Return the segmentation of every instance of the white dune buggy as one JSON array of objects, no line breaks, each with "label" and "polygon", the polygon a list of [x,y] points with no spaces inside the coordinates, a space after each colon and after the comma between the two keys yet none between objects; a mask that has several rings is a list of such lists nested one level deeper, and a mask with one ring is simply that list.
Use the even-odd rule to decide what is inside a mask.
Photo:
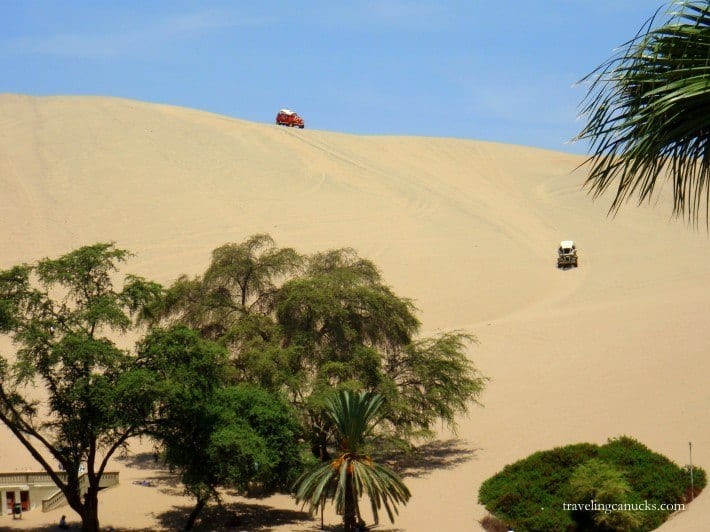
[{"label": "white dune buggy", "polygon": [[568,240],[560,242],[558,249],[557,267],[559,268],[578,267],[578,258],[576,246],[574,241]]}]

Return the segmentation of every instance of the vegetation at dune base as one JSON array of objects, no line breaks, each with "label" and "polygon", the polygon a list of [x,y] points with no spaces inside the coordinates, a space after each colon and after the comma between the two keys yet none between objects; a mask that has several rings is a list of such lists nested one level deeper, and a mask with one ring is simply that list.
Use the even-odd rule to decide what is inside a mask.
[{"label": "vegetation at dune base", "polygon": [[581,109],[587,123],[576,139],[590,141],[590,156],[585,163],[590,168],[586,184],[596,197],[613,187],[617,190],[610,210],[617,211],[628,198],[636,197],[639,202],[650,201],[659,181],[667,174],[673,190],[674,212],[696,222],[703,210],[708,221],[708,199],[710,171],[710,64],[707,59],[710,46],[710,0],[684,0],[672,2],[664,21],[658,22],[660,11],[645,24],[635,37],[619,48],[619,52],[592,72],[582,81],[591,83]]},{"label": "vegetation at dune base", "polygon": [[196,503],[185,524],[184,530],[192,529],[200,513],[210,500],[220,501],[219,488],[226,487],[246,494],[256,484],[262,492],[289,491],[293,481],[304,469],[304,446],[299,440],[300,427],[292,408],[279,397],[257,386],[248,383],[230,384],[226,350],[213,342],[204,340],[195,332],[183,326],[176,326],[167,330],[158,329],[151,331],[138,347],[139,364],[155,376],[157,401],[154,415],[155,421],[147,431],[161,449],[164,461],[179,474],[187,495],[193,497]]},{"label": "vegetation at dune base", "polygon": [[360,390],[378,393],[383,399],[383,415],[376,433],[380,444],[407,446],[418,438],[431,436],[437,421],[455,426],[455,419],[477,401],[486,381],[469,360],[466,346],[476,339],[461,331],[447,332],[428,338],[416,339],[420,326],[412,302],[395,294],[383,281],[377,266],[346,248],[304,256],[289,248],[278,248],[269,235],[255,235],[240,243],[227,244],[214,250],[211,263],[203,274],[192,278],[184,275],[168,288],[158,303],[146,309],[146,315],[153,326],[179,323],[199,331],[203,337],[217,342],[228,350],[234,382],[251,382],[275,393],[283,393],[296,410],[314,456],[328,461],[336,430],[326,410],[334,390]]},{"label": "vegetation at dune base", "polygon": [[339,453],[330,460],[317,465],[300,477],[296,483],[296,500],[308,505],[312,513],[331,501],[335,502],[337,513],[343,516],[344,532],[353,532],[362,520],[359,508],[359,500],[363,494],[368,495],[376,524],[382,505],[386,510],[389,518],[393,523],[398,504],[406,504],[411,494],[397,474],[374,461],[370,454],[368,438],[372,435],[382,414],[383,398],[375,394],[343,390],[327,401],[326,415],[333,424]]},{"label": "vegetation at dune base", "polygon": [[[673,511],[661,508],[662,504],[689,503],[706,485],[705,470],[693,467],[693,494],[689,468],[681,467],[629,437],[619,437],[602,446],[585,443],[566,446],[536,453],[505,468],[482,484],[479,491],[479,500],[494,517],[486,520],[490,530],[495,530],[495,526],[504,524],[518,531],[630,531],[639,532],[652,530],[660,526]],[[592,504],[592,500],[597,505],[628,504],[610,511],[612,507],[583,509],[565,508],[565,504]]]},{"label": "vegetation at dune base", "polygon": [[[256,235],[240,244],[228,244],[215,250],[208,271],[194,278],[182,277],[167,288],[132,274],[118,287],[119,267],[131,254],[108,243],[85,246],[60,257],[0,270],[0,332],[13,340],[14,357],[0,354],[0,418],[63,492],[86,532],[99,531],[98,492],[110,458],[125,450],[133,437],[149,437],[196,503],[184,527],[192,529],[202,509],[226,487],[245,494],[292,490],[296,479],[313,464],[341,471],[338,481],[323,484],[314,508],[333,498],[349,517],[359,516],[360,495],[369,495],[376,515],[382,504],[392,520],[398,504],[407,503],[409,492],[396,475],[371,460],[373,449],[408,447],[419,438],[431,436],[437,421],[455,427],[455,418],[476,403],[487,381],[467,357],[467,346],[476,339],[463,331],[446,332],[430,338],[415,338],[420,326],[412,302],[393,293],[374,265],[347,248],[304,256],[289,248],[277,248],[268,235]],[[120,346],[125,334],[139,339],[133,350]],[[348,419],[359,419],[357,427],[344,420],[343,403],[353,407]],[[45,400],[35,401],[37,386]]]},{"label": "vegetation at dune base", "polygon": [[[154,398],[151,376],[137,366],[135,357],[115,344],[111,337],[133,331],[138,310],[159,294],[159,287],[139,277],[128,275],[121,290],[113,287],[112,275],[129,254],[109,244],[98,244],[78,249],[55,260],[45,259],[31,265],[23,264],[0,272],[0,332],[10,336],[17,348],[14,364],[0,354],[0,418],[63,492],[69,505],[81,518],[83,532],[99,531],[98,492],[109,459],[132,437],[142,433],[153,412]],[[46,400],[39,402],[32,390],[37,384],[46,392]],[[80,474],[80,467],[85,463],[86,475]]]},{"label": "vegetation at dune base", "polygon": [[[256,482],[265,490],[288,489],[303,468],[303,444],[299,443],[300,423],[291,408],[281,398],[254,385],[230,382],[231,369],[225,348],[182,326],[150,331],[133,352],[118,347],[113,340],[128,332],[141,333],[135,322],[147,306],[163,294],[160,285],[129,274],[119,292],[111,279],[129,254],[111,244],[97,244],[75,250],[55,260],[45,259],[31,265],[19,265],[0,273],[0,332],[10,335],[17,349],[14,363],[0,356],[0,420],[9,428],[63,492],[71,508],[80,516],[84,532],[99,531],[98,493],[109,459],[127,446],[132,437],[151,436],[162,448],[167,463],[180,474],[187,492],[198,500],[195,509],[188,518],[187,528],[191,528],[204,505],[217,494],[217,487],[244,489]],[[48,398],[40,403],[32,388],[41,385]]]}]

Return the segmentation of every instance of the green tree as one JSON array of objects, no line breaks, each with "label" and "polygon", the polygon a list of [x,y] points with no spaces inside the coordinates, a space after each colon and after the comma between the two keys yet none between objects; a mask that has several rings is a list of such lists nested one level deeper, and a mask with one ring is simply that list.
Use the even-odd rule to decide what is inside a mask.
[{"label": "green tree", "polygon": [[710,44],[710,1],[675,1],[666,21],[656,25],[657,16],[652,17],[634,38],[621,47],[619,53],[601,65],[583,80],[592,82],[582,108],[588,122],[577,138],[591,141],[590,155],[586,162],[590,169],[586,183],[596,198],[616,183],[616,193],[610,210],[616,212],[627,199],[635,195],[639,202],[650,201],[659,179],[668,173],[673,189],[673,212],[696,222],[703,209],[708,220],[708,180],[710,172],[710,64],[707,57]]},{"label": "green tree", "polygon": [[[32,265],[23,264],[0,272],[0,332],[9,335],[17,348],[14,362],[0,356],[0,419],[45,470],[65,496],[71,508],[81,516],[83,531],[99,531],[97,494],[108,461],[131,437],[142,433],[152,412],[154,400],[152,375],[135,365],[135,357],[112,342],[111,333],[127,333],[133,328],[135,313],[158,296],[160,287],[139,277],[127,275],[121,291],[114,289],[112,275],[129,254],[111,244],[103,243],[81,248],[55,259],[44,259]],[[33,388],[39,382],[47,398],[40,402]],[[58,462],[66,474],[59,473],[54,466]],[[86,464],[86,474],[79,473],[81,464]]]},{"label": "green tree", "polygon": [[150,433],[162,448],[165,461],[180,474],[186,493],[196,499],[196,505],[188,517],[185,530],[192,529],[200,513],[212,498],[219,501],[218,487],[226,487],[244,491],[257,482],[263,491],[286,490],[302,470],[301,451],[298,441],[299,424],[290,407],[264,390],[252,385],[224,386],[230,370],[226,363],[226,349],[212,342],[204,340],[195,332],[182,325],[166,330],[155,329],[140,345],[139,358],[144,366],[156,375],[156,385],[159,390],[159,405],[156,411],[156,423]]},{"label": "green tree", "polygon": [[[374,391],[385,399],[387,416],[379,430],[380,434],[405,445],[417,436],[430,436],[437,420],[454,426],[456,415],[465,412],[480,395],[486,380],[467,358],[466,347],[476,339],[465,333],[454,331],[431,338],[415,339],[420,327],[412,301],[398,296],[383,282],[380,272],[371,261],[361,258],[352,249],[338,249],[301,258],[294,250],[269,247],[257,256],[251,243],[258,241],[274,245],[268,236],[256,235],[243,244],[230,244],[217,249],[206,274],[189,281],[181,279],[167,291],[164,303],[153,310],[151,315],[168,322],[178,321],[197,328],[206,336],[217,340],[229,349],[237,382],[253,382],[272,390],[285,392],[299,411],[315,455],[327,460],[333,429],[325,413],[326,401],[334,388]],[[248,288],[246,271],[258,270],[259,281]],[[269,267],[243,267],[255,263],[270,263]]]},{"label": "green tree", "polygon": [[374,462],[368,451],[368,441],[382,415],[383,398],[375,394],[342,390],[328,400],[326,414],[334,426],[339,452],[332,460],[320,464],[300,477],[295,485],[297,502],[309,503],[311,513],[317,510],[331,500],[335,502],[337,512],[343,515],[344,531],[353,532],[361,519],[358,500],[365,494],[370,499],[373,515],[378,523],[378,511],[384,506],[392,523],[397,512],[397,505],[407,503],[411,495],[399,476],[391,470]]},{"label": "green tree", "polygon": [[148,316],[161,318],[170,315],[211,339],[220,338],[252,312],[267,314],[272,310],[277,280],[297,270],[303,259],[291,248],[276,248],[272,238],[265,234],[255,234],[242,243],[230,243],[213,250],[211,263],[204,275],[191,279],[183,274],[168,290],[161,304],[150,307]]},{"label": "green tree", "polygon": [[395,355],[412,342],[412,337],[419,327],[412,303],[395,295],[381,280],[380,274],[372,262],[359,258],[352,250],[336,250],[312,256],[304,275],[288,280],[282,287],[277,297],[276,308],[276,319],[282,334],[281,343],[291,351],[289,371],[298,377],[290,382],[289,393],[293,402],[305,413],[314,454],[324,459],[328,459],[327,446],[333,432],[325,409],[333,388],[361,389],[386,392],[385,397],[392,398],[398,395],[396,383],[385,374],[386,360],[389,354]]}]

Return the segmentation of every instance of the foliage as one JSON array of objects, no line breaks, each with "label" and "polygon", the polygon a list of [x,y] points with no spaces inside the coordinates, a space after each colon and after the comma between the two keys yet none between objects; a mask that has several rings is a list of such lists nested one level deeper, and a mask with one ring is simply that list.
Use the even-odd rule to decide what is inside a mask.
[{"label": "foliage", "polygon": [[476,338],[463,332],[454,331],[419,340],[414,339],[420,327],[412,301],[398,296],[384,283],[377,267],[350,249],[333,250],[304,257],[289,248],[277,249],[269,235],[255,235],[242,244],[228,244],[215,250],[211,264],[203,275],[189,280],[185,275],[166,291],[164,299],[146,311],[157,323],[182,323],[198,329],[207,338],[215,339],[229,349],[235,382],[251,382],[272,390],[286,393],[306,426],[314,454],[326,459],[333,431],[325,412],[326,402],[333,389],[367,390],[381,394],[386,404],[386,417],[380,425],[380,435],[405,444],[418,436],[429,436],[437,420],[454,426],[456,415],[467,412],[471,403],[477,400],[486,382],[467,357],[466,348]]},{"label": "foliage", "polygon": [[[300,429],[295,416],[288,404],[262,389],[250,384],[241,384],[220,389],[212,406],[212,414],[219,420],[219,427],[212,436],[213,460],[221,463],[222,474],[225,478],[234,479],[229,484],[242,491],[247,491],[253,481],[257,481],[262,489],[288,491],[302,468],[301,450],[297,436]],[[234,462],[242,468],[245,463],[253,465],[255,471],[236,474],[227,468],[234,468]],[[259,454],[251,451],[246,443],[258,441]],[[234,453],[235,458],[226,462],[224,457]],[[235,457],[240,453],[243,457],[240,461]],[[252,452],[253,460],[245,458]],[[236,453],[241,447],[248,450]]]},{"label": "foliage", "polygon": [[[599,449],[599,459],[614,464],[625,472],[627,478],[635,494],[635,500],[654,502],[659,504],[670,502],[689,502],[690,482],[689,471],[674,464],[665,457],[652,451],[638,441],[628,437],[618,437]],[[645,525],[652,529],[661,525],[668,517],[668,512],[644,512]],[[705,487],[704,479],[706,474],[702,468],[694,468],[695,488],[699,491]]]},{"label": "foliage", "polygon": [[172,316],[182,323],[202,332],[208,338],[215,339],[222,336],[243,317],[253,312],[268,313],[273,307],[273,300],[276,289],[275,282],[281,277],[298,270],[302,258],[291,248],[276,248],[270,235],[256,234],[240,244],[232,243],[223,245],[213,251],[211,264],[203,276],[191,279],[183,275],[168,289],[162,302],[148,309],[150,317]]},{"label": "foliage", "polygon": [[168,330],[154,329],[141,344],[139,352],[143,366],[155,374],[160,398],[156,414],[158,421],[150,434],[161,444],[166,462],[180,473],[186,492],[196,499],[197,505],[189,517],[186,529],[191,529],[202,508],[213,498],[219,499],[217,488],[226,486],[245,492],[256,482],[265,490],[287,489],[303,468],[297,435],[300,427],[290,407],[264,390],[252,385],[224,386],[231,369],[226,365],[226,350],[213,342],[202,339],[199,334],[183,326],[177,326]]},{"label": "foliage", "polygon": [[335,501],[337,513],[343,515],[344,529],[349,532],[354,530],[360,520],[359,499],[364,493],[369,497],[374,518],[378,524],[378,511],[384,506],[392,523],[399,504],[406,504],[410,497],[410,492],[396,473],[376,463],[367,453],[368,441],[382,415],[383,397],[365,392],[341,391],[327,401],[326,414],[333,424],[338,442],[339,455],[330,461],[323,462],[301,476],[296,484],[296,500],[308,504],[312,512],[325,505],[327,500]]},{"label": "foliage", "polygon": [[[572,474],[569,480],[569,490],[570,500],[579,501],[594,501],[601,504],[622,504],[626,502],[630,502],[631,488],[622,472],[611,464],[595,458],[578,466]],[[640,514],[629,510],[610,511],[594,510],[589,512],[578,512],[588,514],[584,516],[575,515],[577,523],[587,521],[593,524],[596,528],[612,530],[635,530],[644,522]]]},{"label": "foliage", "polygon": [[[144,431],[155,401],[152,376],[137,366],[134,357],[114,344],[109,335],[113,332],[125,333],[132,329],[138,309],[148,306],[160,294],[160,287],[137,276],[127,276],[121,291],[114,289],[112,277],[118,264],[126,260],[130,254],[108,242],[80,248],[56,259],[44,259],[32,265],[23,264],[0,272],[0,332],[10,335],[17,349],[14,363],[0,356],[0,418],[45,470],[65,495],[69,504],[82,518],[82,531],[99,530],[97,491],[108,460],[129,438]],[[85,497],[80,491],[79,467],[86,463],[88,487]],[[29,385],[38,383],[45,389],[46,401],[40,404]],[[57,474],[54,463],[58,463],[67,473],[66,481]],[[49,455],[54,464],[44,458]]]},{"label": "foliage", "polygon": [[396,431],[406,434],[430,435],[429,429],[439,420],[446,422],[453,426],[455,418],[458,414],[467,412],[470,401],[478,404],[477,399],[484,387],[487,379],[475,370],[466,354],[466,345],[476,341],[475,337],[463,332],[454,331],[442,333],[437,336],[414,341],[387,356],[382,386],[376,389],[385,395],[392,389],[397,391],[389,397],[390,411],[386,417]]},{"label": "foliage", "polygon": [[687,464],[684,469],[686,475],[685,477],[687,482],[686,486],[686,490],[684,498],[687,500],[691,500],[701,492],[705,487],[707,483],[707,477],[706,473],[702,468],[692,467],[692,484],[691,481],[691,466]]},{"label": "foliage", "polygon": [[[650,504],[689,503],[689,476],[687,471],[629,437],[620,437],[600,446],[585,443],[566,446],[535,453],[527,458],[506,466],[502,471],[485,481],[479,491],[479,501],[496,517],[514,526],[515,530],[543,531],[560,530],[654,530],[669,517],[670,511],[618,512],[608,513],[565,510],[563,503],[590,503],[593,498],[598,503],[615,502],[638,504],[646,502]],[[697,489],[703,489],[705,474],[701,468],[695,468],[695,478],[701,479]]]},{"label": "foliage", "polygon": [[615,211],[630,197],[636,195],[640,203],[650,200],[658,180],[668,172],[672,183],[675,214],[686,214],[689,219],[696,221],[703,207],[708,220],[708,181],[710,170],[710,67],[708,61],[708,50],[710,46],[710,4],[707,0],[675,1],[667,20],[656,26],[656,16],[650,19],[632,40],[623,45],[618,53],[582,80],[592,82],[583,106],[583,114],[588,117],[588,122],[577,138],[591,141],[590,156],[586,162],[591,168],[586,182],[596,197],[616,183],[616,194],[610,210]]},{"label": "foliage", "polygon": [[576,467],[596,456],[597,446],[583,443],[554,449],[550,451],[537,452],[525,459],[506,466],[500,473],[484,481],[479,490],[479,500],[492,514],[522,530],[566,530],[574,525],[571,514],[564,511],[562,505],[565,500],[563,494],[566,489],[570,476]]}]

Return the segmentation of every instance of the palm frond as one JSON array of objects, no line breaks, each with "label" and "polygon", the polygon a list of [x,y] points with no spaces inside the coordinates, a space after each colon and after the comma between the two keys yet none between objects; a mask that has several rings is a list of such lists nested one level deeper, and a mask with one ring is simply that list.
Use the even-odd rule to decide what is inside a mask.
[{"label": "palm frond", "polygon": [[379,395],[362,392],[342,391],[328,401],[327,413],[336,429],[341,445],[341,454],[333,460],[320,464],[310,471],[303,474],[295,483],[297,501],[308,505],[311,513],[325,505],[326,501],[333,500],[338,513],[345,515],[347,495],[352,494],[351,502],[357,507],[359,499],[365,494],[370,500],[375,521],[379,521],[379,510],[384,507],[392,523],[399,504],[406,504],[411,495],[401,478],[394,472],[376,463],[367,455],[358,452],[365,444],[368,436],[381,416],[380,411],[384,399]]},{"label": "palm frond", "polygon": [[331,462],[326,462],[319,465],[299,477],[293,485],[297,488],[296,495],[296,501],[309,504],[309,512],[313,513],[326,503],[325,501],[332,498],[335,493],[335,489],[337,484]]},{"label": "palm frond", "polygon": [[398,475],[389,469],[378,464],[365,461],[359,461],[354,464],[353,473],[354,485],[358,497],[366,494],[370,500],[372,512],[377,523],[379,518],[378,512],[383,505],[391,522],[394,522],[394,516],[397,512],[397,504],[406,504],[411,496],[410,492]]},{"label": "palm frond", "polygon": [[645,24],[643,29],[613,57],[585,78],[591,85],[583,103],[582,114],[588,118],[586,126],[576,138],[590,140],[590,155],[585,162],[590,168],[586,185],[596,198],[616,183],[616,193],[609,211],[615,212],[630,198],[635,196],[639,203],[650,200],[660,179],[667,174],[670,178],[673,192],[673,212],[696,222],[703,209],[707,221],[710,174],[710,0],[675,2],[666,22],[654,28],[657,14]]},{"label": "palm frond", "polygon": [[374,429],[380,417],[379,413],[384,400],[380,395],[364,392],[353,393],[342,389],[337,395],[327,401],[328,409],[328,414],[338,433],[343,443],[347,445],[348,450],[355,452],[361,449],[366,439]]}]

